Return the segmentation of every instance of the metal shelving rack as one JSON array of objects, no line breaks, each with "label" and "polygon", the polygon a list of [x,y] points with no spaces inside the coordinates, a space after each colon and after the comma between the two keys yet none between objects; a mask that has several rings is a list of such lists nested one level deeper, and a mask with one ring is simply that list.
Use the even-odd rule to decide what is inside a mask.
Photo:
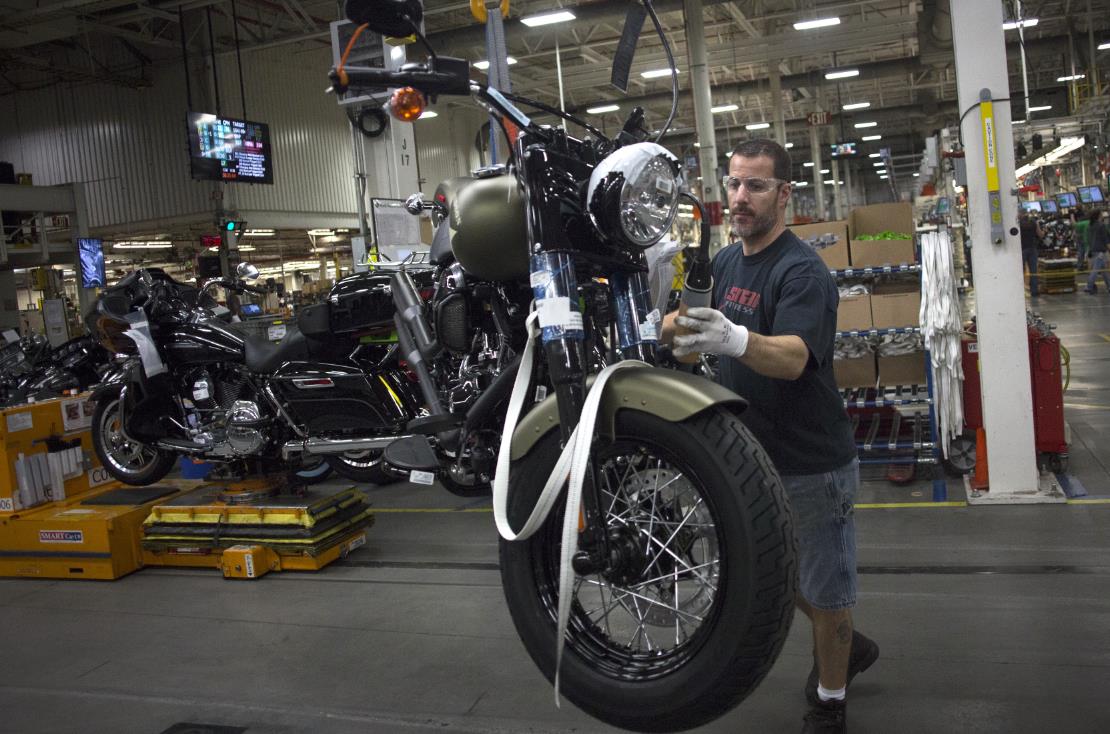
[{"label": "metal shelving rack", "polygon": [[[933,486],[933,501],[944,501],[947,497],[946,483],[940,475],[940,447],[929,351],[923,348],[926,378],[925,385],[880,385],[876,387],[842,389],[841,393],[849,413],[861,464],[880,465],[919,465],[929,467]],[[898,274],[917,274],[920,283],[921,267],[917,262],[877,267],[853,268],[829,271],[836,280]],[[837,337],[879,336],[889,334],[922,333],[919,326],[837,332]]]}]

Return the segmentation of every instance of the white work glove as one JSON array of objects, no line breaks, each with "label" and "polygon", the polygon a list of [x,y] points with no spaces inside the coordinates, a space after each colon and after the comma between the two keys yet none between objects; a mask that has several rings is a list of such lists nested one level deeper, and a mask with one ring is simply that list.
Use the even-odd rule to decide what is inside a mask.
[{"label": "white work glove", "polygon": [[680,357],[697,352],[740,358],[746,351],[749,338],[749,330],[745,326],[732,323],[722,312],[712,308],[692,307],[687,310],[685,315],[676,317],[675,324],[690,330],[692,333],[674,336],[674,356]]}]

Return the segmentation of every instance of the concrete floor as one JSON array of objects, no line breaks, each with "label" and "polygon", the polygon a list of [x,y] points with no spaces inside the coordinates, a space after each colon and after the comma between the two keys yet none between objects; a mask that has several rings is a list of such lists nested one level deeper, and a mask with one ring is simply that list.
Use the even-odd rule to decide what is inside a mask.
[{"label": "concrete floor", "polygon": [[[160,733],[181,722],[197,722],[250,732],[612,732],[567,703],[556,709],[551,690],[515,637],[503,599],[496,567],[496,534],[487,501],[463,501],[436,487],[397,485],[367,490],[380,513],[364,548],[319,573],[276,573],[254,582],[226,582],[214,571],[147,569],[115,582],[0,580],[0,732]],[[861,591],[856,624],[883,646],[880,661],[852,685],[849,718],[852,732],[1110,732],[1110,504],[1088,503],[1037,507],[927,507],[858,510]],[[1038,306],[1071,351],[1072,376],[1065,409],[1076,440],[1070,467],[1093,499],[1110,499],[1110,295],[1042,296]],[[807,626],[798,622],[770,676],[745,703],[701,732],[798,732],[805,709],[801,688],[811,662]],[[932,491],[926,482],[903,488],[868,480],[860,502],[928,501]],[[949,499],[962,500],[964,491],[952,481]]]}]

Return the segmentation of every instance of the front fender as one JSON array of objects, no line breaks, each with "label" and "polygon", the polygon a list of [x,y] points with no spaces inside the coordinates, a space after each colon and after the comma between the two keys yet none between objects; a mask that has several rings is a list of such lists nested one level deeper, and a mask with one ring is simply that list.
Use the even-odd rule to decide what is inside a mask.
[{"label": "front fender", "polygon": [[[608,380],[606,391],[600,403],[596,427],[600,435],[613,437],[616,414],[621,410],[638,410],[672,422],[680,422],[714,406],[725,405],[740,413],[747,407],[747,401],[727,388],[702,377],[669,369],[647,367],[618,370]],[[524,457],[549,431],[558,427],[559,419],[555,395],[551,394],[521,419],[514,432],[510,456],[514,461]]]},{"label": "front fender", "polygon": [[100,383],[92,391],[89,400],[95,404],[103,399],[117,396],[123,387],[135,378],[133,374],[134,370],[138,364],[137,360],[130,359],[108,370]]}]

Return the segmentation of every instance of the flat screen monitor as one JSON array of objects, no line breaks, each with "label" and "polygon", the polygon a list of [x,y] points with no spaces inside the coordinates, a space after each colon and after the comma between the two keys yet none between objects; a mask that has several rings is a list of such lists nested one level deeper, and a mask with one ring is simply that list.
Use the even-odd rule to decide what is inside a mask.
[{"label": "flat screen monitor", "polygon": [[256,316],[262,314],[261,306],[258,304],[241,304],[240,309],[241,314],[245,316]]},{"label": "flat screen monitor", "polygon": [[950,211],[950,203],[948,197],[938,197],[936,204],[936,214],[941,215],[947,215]]},{"label": "flat screen monitor", "polygon": [[1060,208],[1072,208],[1078,206],[1078,202],[1076,194],[1073,192],[1063,192],[1055,195],[1056,201]]},{"label": "flat screen monitor", "polygon": [[831,158],[853,157],[858,155],[858,145],[857,141],[846,141],[834,143],[830,145]]},{"label": "flat screen monitor", "polygon": [[1092,186],[1081,186],[1077,188],[1079,199],[1083,204],[1096,203],[1102,203],[1104,199],[1101,188],[1097,185]]},{"label": "flat screen monitor", "polygon": [[82,285],[83,288],[104,288],[106,284],[105,262],[102,247],[102,240],[93,238],[78,238],[78,247]]},{"label": "flat screen monitor", "polygon": [[1056,201],[1051,199],[1047,199],[1040,202],[1041,206],[1041,211],[1044,213],[1058,213],[1058,209]]},{"label": "flat screen monitor", "polygon": [[268,124],[220,117],[210,114],[189,112],[188,117],[191,174],[193,179],[273,184],[273,152]]},{"label": "flat screen monitor", "polygon": [[1041,201],[1025,201],[1021,203],[1022,210],[1026,212],[1041,212]]}]

